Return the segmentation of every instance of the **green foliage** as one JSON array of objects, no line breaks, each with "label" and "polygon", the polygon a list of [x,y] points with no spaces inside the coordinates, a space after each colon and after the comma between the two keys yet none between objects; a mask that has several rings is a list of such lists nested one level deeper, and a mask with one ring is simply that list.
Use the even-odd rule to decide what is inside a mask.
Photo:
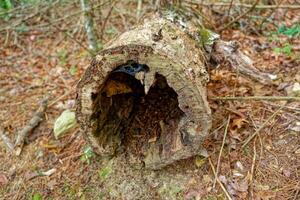
[{"label": "green foliage", "polygon": [[11,0],[0,0],[0,17],[4,19],[6,21],[10,19],[11,16],[12,15],[6,12],[10,10],[13,8],[13,4],[12,4]]},{"label": "green foliage", "polygon": [[13,5],[11,1],[9,0],[0,0],[0,8],[4,10],[9,10],[13,8]]},{"label": "green foliage", "polygon": [[102,41],[98,41],[97,43],[98,49],[96,50],[102,50],[104,46],[103,42]]},{"label": "green foliage", "polygon": [[[270,42],[275,41],[278,43],[280,43],[280,36],[286,36],[291,39],[288,40],[295,39],[300,36],[300,25],[298,24],[294,24],[290,27],[285,26],[287,25],[282,25],[278,27],[277,31],[270,36],[269,39]],[[292,58],[295,59],[298,57],[293,50],[293,45],[289,42],[285,43],[282,43],[278,46],[273,49],[273,50],[275,53],[284,55]]]},{"label": "green foliage", "polygon": [[88,146],[84,148],[83,154],[80,159],[82,162],[86,162],[88,164],[92,163],[91,162],[91,160],[95,155],[91,147],[89,146]]},{"label": "green foliage", "polygon": [[282,25],[278,28],[277,33],[280,34],[285,35],[292,38],[293,37],[298,37],[300,34],[300,26],[299,24],[295,24],[293,25],[289,28],[284,25]]},{"label": "green foliage", "polygon": [[100,170],[99,170],[98,174],[100,179],[102,180],[106,180],[104,179],[108,178],[112,171],[110,166],[108,166],[104,168]]},{"label": "green foliage", "polygon": [[77,72],[77,67],[74,65],[72,65],[69,70],[69,72],[71,75],[75,75]]},{"label": "green foliage", "polygon": [[64,50],[60,50],[57,54],[59,60],[59,64],[62,66],[65,66],[67,62],[67,52]]},{"label": "green foliage", "polygon": [[274,52],[279,54],[281,53],[287,56],[292,56],[293,54],[292,50],[292,46],[288,43],[286,44],[282,47],[278,47],[274,48]]},{"label": "green foliage", "polygon": [[218,38],[219,38],[219,35],[209,30],[204,28],[200,28],[199,31],[198,30],[200,36],[201,42],[203,46],[208,45],[212,45],[214,41]]},{"label": "green foliage", "polygon": [[104,32],[107,32],[105,33],[109,35],[112,36],[116,35],[118,31],[117,30],[115,27],[110,27]]},{"label": "green foliage", "polygon": [[33,195],[31,199],[32,200],[42,200],[42,195],[41,195],[37,193]]}]

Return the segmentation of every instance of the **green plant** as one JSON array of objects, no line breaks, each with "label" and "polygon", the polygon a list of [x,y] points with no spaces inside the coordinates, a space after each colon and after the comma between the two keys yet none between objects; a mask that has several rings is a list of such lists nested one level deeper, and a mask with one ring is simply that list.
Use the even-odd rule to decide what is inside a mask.
[{"label": "green plant", "polygon": [[293,56],[292,46],[288,43],[286,44],[282,47],[278,47],[274,48],[274,52],[279,54],[283,54],[287,56],[291,56],[289,57]]},{"label": "green plant", "polygon": [[92,163],[91,162],[91,160],[95,155],[91,147],[89,146],[88,146],[84,148],[83,153],[80,159],[82,162],[86,162],[88,164]]},{"label": "green plant", "polygon": [[278,28],[277,33],[280,34],[285,35],[291,38],[296,37],[298,37],[300,34],[300,25],[298,24],[294,24],[289,28],[285,26],[287,25],[282,25]]},{"label": "green plant", "polygon": [[109,35],[112,36],[116,35],[118,31],[117,30],[115,27],[110,27],[104,32],[107,32],[105,33]]},{"label": "green plant", "polygon": [[[276,32],[277,33],[273,33],[271,38],[277,42],[280,42],[279,36],[286,36],[290,38],[290,39],[299,37],[300,35],[300,25],[298,24],[294,24],[290,27],[285,26],[287,25],[283,25],[279,26]],[[298,56],[294,53],[292,44],[289,43],[289,42],[284,44],[279,47],[275,47],[273,50],[274,52],[278,54],[282,54],[291,58],[296,59]]]},{"label": "green plant", "polygon": [[64,50],[60,50],[57,54],[58,60],[59,58],[59,63],[61,66],[65,66],[67,62],[67,52]]},{"label": "green plant", "polygon": [[69,72],[71,75],[75,75],[77,72],[77,67],[74,65],[72,65],[69,70]]},{"label": "green plant", "polygon": [[37,193],[33,195],[31,199],[34,200],[42,200],[42,195]]},{"label": "green plant", "polygon": [[9,10],[13,8],[13,5],[11,1],[9,0],[0,0],[0,8],[4,10]]},{"label": "green plant", "polygon": [[13,4],[12,4],[11,0],[0,0],[0,17],[4,19],[6,21],[10,19],[11,15],[11,13],[10,15],[7,11],[11,10],[13,8]]}]

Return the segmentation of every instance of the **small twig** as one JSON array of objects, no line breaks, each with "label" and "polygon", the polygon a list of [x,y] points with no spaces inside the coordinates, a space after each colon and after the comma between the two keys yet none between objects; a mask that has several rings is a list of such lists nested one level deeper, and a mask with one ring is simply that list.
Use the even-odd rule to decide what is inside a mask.
[{"label": "small twig", "polygon": [[4,129],[0,129],[0,137],[7,148],[10,152],[13,152],[14,148],[14,146],[10,139],[11,138],[9,138],[5,135],[5,131]]},{"label": "small twig", "polygon": [[244,13],[240,15],[234,19],[224,26],[217,30],[220,31],[224,30],[226,29],[239,20],[244,17],[255,9],[256,6],[259,2],[259,0],[256,0],[253,4],[251,8]]},{"label": "small twig", "polygon": [[[57,23],[61,21],[64,21],[65,19],[73,17],[82,13],[84,12],[81,10],[79,11],[73,12],[61,18],[55,19],[50,23],[48,22],[49,23],[40,24],[32,26],[33,28],[28,27],[30,31],[31,30],[34,30],[34,28],[38,28],[47,27],[53,24]],[[100,4],[98,4],[94,6],[92,6],[92,10],[93,9],[99,8],[107,4],[108,3],[110,2],[108,1],[106,1]],[[14,29],[11,27],[15,27],[15,26],[13,23],[12,25],[5,27],[0,27],[0,32],[1,32],[8,29]]]},{"label": "small twig", "polygon": [[57,26],[53,24],[52,25],[52,21],[51,23],[48,17],[47,19],[48,21],[50,25],[51,25],[56,29],[64,34],[75,42],[84,49],[92,55],[96,54],[95,53],[79,41],[71,35]]},{"label": "small twig", "polygon": [[250,178],[249,183],[250,181],[250,191],[251,199],[254,199],[253,186],[253,178],[255,166],[256,158],[256,144],[254,143],[256,143],[254,140],[253,151],[254,152],[253,156],[251,169]]},{"label": "small twig", "polygon": [[271,10],[269,14],[263,18],[263,19],[259,26],[259,29],[262,30],[262,28],[263,24],[267,21],[269,17],[271,17],[274,12],[276,11],[283,1],[284,0],[280,0],[280,2],[276,5],[277,6],[271,9],[269,10]]},{"label": "small twig", "polygon": [[[40,6],[44,4],[44,1],[40,1],[40,3],[36,4],[28,4],[22,5],[21,3],[21,6],[15,7],[9,10],[6,10],[2,12],[0,12],[0,16],[10,14],[14,12],[16,12],[20,10],[31,10],[29,9],[34,8]],[[46,6],[48,6],[48,2],[46,2]]]},{"label": "small twig", "polygon": [[136,18],[138,22],[139,20],[141,15],[142,5],[142,0],[136,0],[138,1],[137,4],[137,9]]},{"label": "small twig", "polygon": [[69,91],[65,93],[56,99],[49,103],[48,107],[52,107],[54,105],[59,101],[73,92],[73,90],[69,90]]},{"label": "small twig", "polygon": [[114,1],[112,4],[110,9],[106,17],[105,18],[102,26],[101,29],[100,39],[103,40],[104,33],[106,26],[108,20],[113,10],[113,9],[118,1]]},{"label": "small twig", "polygon": [[39,124],[43,119],[44,114],[47,108],[48,101],[48,97],[47,97],[43,99],[40,106],[29,122],[29,124],[25,126],[22,130],[17,133],[17,138],[14,146],[15,148],[15,153],[18,157],[20,155],[25,141],[25,139],[31,131],[39,125]]},{"label": "small twig", "polygon": [[266,126],[268,122],[274,118],[284,107],[284,105],[283,105],[275,111],[260,127],[253,133],[255,134],[253,134],[247,138],[242,146],[243,149],[258,133]]},{"label": "small twig", "polygon": [[40,15],[46,12],[51,8],[57,4],[58,2],[59,4],[59,0],[58,0],[54,2],[49,5],[45,6],[46,7],[39,8],[39,6],[35,7],[35,12],[25,17],[20,19],[20,20],[13,24],[11,24],[1,29],[0,28],[0,32],[4,30],[6,30],[10,28],[11,26],[15,27],[18,26],[23,23],[29,20],[30,19],[34,18],[35,16]]},{"label": "small twig", "polygon": [[231,0],[230,3],[228,11],[228,14],[226,15],[230,16],[230,12],[232,8],[233,2],[233,0]]},{"label": "small twig", "polygon": [[209,18],[201,12],[202,11],[197,9],[197,8],[190,7],[191,10],[196,13],[204,19],[214,30],[217,30],[216,26],[212,23],[210,18]]},{"label": "small twig", "polygon": [[231,196],[229,194],[224,186],[219,179],[216,174],[215,169],[211,160],[209,156],[208,159],[208,160],[210,164],[211,168],[216,179],[216,180],[219,184],[226,196],[229,200],[232,200]]},{"label": "small twig", "polygon": [[232,100],[236,100],[240,101],[245,100],[260,100],[277,101],[300,101],[300,97],[288,96],[248,96],[244,97],[240,96],[232,97],[234,96],[230,96],[226,97],[214,97],[210,99],[214,100],[218,100],[221,101],[226,100],[224,101]]},{"label": "small twig", "polygon": [[294,196],[293,200],[296,200],[298,198],[299,190],[300,192],[299,188],[296,192],[295,196]]},{"label": "small twig", "polygon": [[[284,109],[291,110],[291,111],[300,112],[300,107],[298,106],[292,106],[294,107],[288,106],[284,106]],[[274,107],[279,107],[282,106],[275,103],[268,102],[264,102],[265,104],[270,105]]]},{"label": "small twig", "polygon": [[[277,7],[281,9],[300,9],[300,5],[292,5],[287,4],[283,5],[279,5],[281,6],[273,5],[256,5],[255,9],[272,9]],[[230,3],[211,3],[203,2],[201,1],[201,5],[207,7],[216,6],[225,7],[229,7],[230,5]],[[254,5],[248,4],[238,3],[234,3],[233,6],[237,7],[241,7],[250,8]],[[193,5],[199,5],[200,3],[195,2],[191,2],[189,1],[186,3],[189,3]]]},{"label": "small twig", "polygon": [[216,175],[213,183],[213,188],[215,187],[216,181],[216,177],[218,176],[220,165],[221,158],[223,150],[225,143],[226,138],[228,130],[228,128],[230,120],[230,116],[229,114],[228,118],[224,132],[223,140],[222,143],[218,158],[216,171]]}]

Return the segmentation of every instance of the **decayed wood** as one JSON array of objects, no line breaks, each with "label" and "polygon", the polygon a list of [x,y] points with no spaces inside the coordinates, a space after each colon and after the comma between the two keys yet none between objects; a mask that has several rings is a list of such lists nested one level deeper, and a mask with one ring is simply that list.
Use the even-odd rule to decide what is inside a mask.
[{"label": "decayed wood", "polygon": [[236,42],[230,42],[219,40],[214,43],[214,45],[212,54],[212,59],[218,63],[220,63],[224,61],[228,61],[233,69],[246,76],[263,84],[272,84],[272,81],[277,78],[276,75],[274,75],[267,73],[262,72],[255,68],[251,59],[240,51]]},{"label": "decayed wood", "polygon": [[[158,15],[146,19],[142,24],[122,34],[106,46],[104,50],[97,55],[83,76],[77,87],[77,108],[76,115],[86,137],[96,152],[101,155],[114,155],[119,149],[124,149],[133,162],[143,161],[147,168],[157,169],[172,163],[177,160],[187,158],[197,154],[200,149],[202,142],[209,132],[211,125],[211,114],[206,97],[206,84],[208,80],[208,76],[204,62],[204,55],[197,42],[179,25]],[[139,77],[137,73],[134,81],[127,77],[116,77],[114,71],[129,61],[146,65],[149,69]],[[134,94],[139,94],[142,98],[136,98]]]},{"label": "decayed wood", "polygon": [[[85,136],[93,148],[95,152],[101,155],[112,155],[124,150],[128,156],[130,162],[136,163],[143,162],[147,168],[158,169],[179,160],[196,155],[201,149],[201,144],[208,134],[211,127],[211,112],[207,102],[206,87],[209,78],[206,68],[206,58],[210,57],[217,62],[229,61],[233,68],[238,69],[240,73],[252,77],[263,83],[271,83],[272,76],[261,72],[253,66],[251,60],[240,51],[233,43],[223,41],[205,29],[205,37],[201,34],[201,23],[199,19],[182,15],[177,15],[174,11],[153,14],[145,18],[141,24],[122,34],[105,46],[104,50],[97,55],[85,72],[77,87],[76,116]],[[128,65],[145,66],[145,70],[135,72],[129,75],[121,71]],[[204,38],[209,39],[203,42]]]}]

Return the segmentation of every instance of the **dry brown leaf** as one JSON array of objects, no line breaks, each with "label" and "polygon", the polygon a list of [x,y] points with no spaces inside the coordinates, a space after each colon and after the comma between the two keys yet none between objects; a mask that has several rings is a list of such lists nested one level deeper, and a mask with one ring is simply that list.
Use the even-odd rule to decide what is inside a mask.
[{"label": "dry brown leaf", "polygon": [[238,119],[233,119],[233,123],[232,121],[230,130],[231,132],[235,132],[240,129],[247,123],[249,122],[245,119],[243,118],[236,118]]},{"label": "dry brown leaf", "polygon": [[229,135],[233,138],[237,140],[241,141],[240,134],[239,135],[240,130],[244,127],[247,122],[248,124],[248,121],[246,119],[242,118],[236,118],[235,120],[234,118],[230,126],[230,128]]},{"label": "dry brown leaf", "polygon": [[8,178],[6,177],[7,176],[1,173],[0,174],[0,186],[3,185],[9,184],[8,183]]},{"label": "dry brown leaf", "polygon": [[256,198],[254,199],[261,200],[267,200],[274,199],[276,197],[276,193],[272,191],[258,191],[256,194]]}]

